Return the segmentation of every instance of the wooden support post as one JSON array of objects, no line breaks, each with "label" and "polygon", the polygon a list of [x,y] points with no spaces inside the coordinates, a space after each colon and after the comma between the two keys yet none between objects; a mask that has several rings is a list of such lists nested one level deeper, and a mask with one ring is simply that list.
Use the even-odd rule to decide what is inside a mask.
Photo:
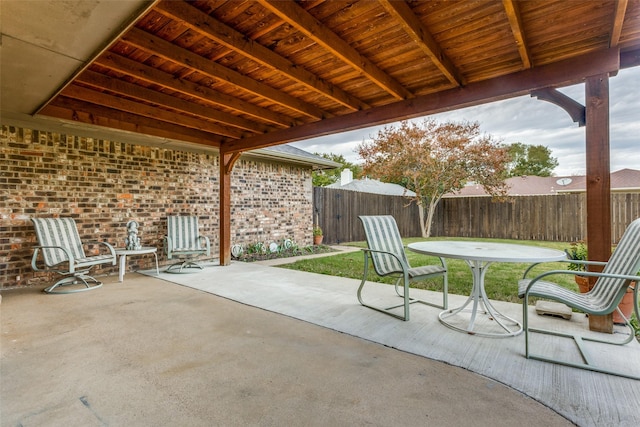
[{"label": "wooden support post", "polygon": [[227,153],[220,150],[220,204],[220,234],[219,263],[222,267],[230,264],[231,258],[231,254],[230,250],[231,244],[230,230],[231,222],[231,172],[236,161],[240,156],[241,152]]},{"label": "wooden support post", "polygon": [[[587,78],[585,87],[586,119],[586,192],[588,260],[606,261],[610,258],[612,241],[611,232],[611,199],[610,176],[610,142],[609,119],[609,78],[607,73]],[[612,315],[605,316],[589,316],[589,325],[591,330],[612,333],[613,329]],[[590,287],[594,284],[592,280]]]}]

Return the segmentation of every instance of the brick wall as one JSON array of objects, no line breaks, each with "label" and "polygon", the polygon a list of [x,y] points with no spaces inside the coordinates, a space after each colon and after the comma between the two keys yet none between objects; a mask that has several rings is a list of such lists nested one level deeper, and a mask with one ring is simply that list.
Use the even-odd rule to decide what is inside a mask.
[{"label": "brick wall", "polygon": [[[213,258],[217,260],[219,241],[219,160],[217,154],[205,154],[150,147],[7,126],[2,126],[0,137],[0,216],[2,223],[0,230],[0,288],[45,284],[53,278],[46,274],[33,272],[30,263],[35,237],[30,217],[69,216],[76,218],[82,239],[104,240],[116,246],[124,246],[127,222],[134,218],[140,225],[139,235],[144,246],[157,246],[160,264],[168,264],[162,250],[162,240],[166,230],[166,216],[172,214],[190,214],[198,216],[201,233],[210,237]],[[299,245],[311,244],[312,208],[311,169],[280,163],[272,163],[243,157],[235,165],[232,176],[231,243],[250,244],[259,241],[270,242],[292,237]],[[153,256],[136,256],[127,259],[129,269],[152,268]],[[98,275],[117,274],[117,266],[91,270]]]}]

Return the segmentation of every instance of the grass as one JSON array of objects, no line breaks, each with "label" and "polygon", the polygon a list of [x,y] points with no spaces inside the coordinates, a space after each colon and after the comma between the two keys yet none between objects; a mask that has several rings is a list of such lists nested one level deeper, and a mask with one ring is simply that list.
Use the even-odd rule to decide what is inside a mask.
[{"label": "grass", "polygon": [[[364,267],[363,253],[359,251],[316,258],[298,260],[292,263],[278,266],[282,268],[350,278],[361,280]],[[485,289],[489,299],[517,303],[523,302],[517,295],[517,283],[530,264],[526,263],[493,263],[488,269],[485,279]],[[468,296],[471,290],[472,278],[469,266],[463,260],[446,259],[448,270],[449,293]],[[499,242],[535,246],[563,250],[569,247],[569,243],[538,241],[526,241],[502,239],[473,239],[479,241]],[[551,270],[567,270],[568,263],[564,262],[548,262],[537,266],[529,272],[528,277],[534,277],[538,274]],[[410,265],[415,266],[431,264],[440,262],[437,258],[423,255],[406,250]],[[547,277],[547,279],[567,288],[577,292],[578,288],[573,275],[565,274]],[[442,291],[442,278],[411,283],[411,287],[436,291]],[[395,279],[387,277],[380,277],[370,272],[367,280],[385,283],[393,284]],[[636,337],[640,342],[640,326],[639,321],[632,313],[631,322],[636,332]],[[408,238],[403,240],[404,245],[426,240],[422,238]],[[366,242],[354,242],[343,245],[365,248]],[[458,238],[429,238],[433,241],[444,240],[469,240]],[[535,304],[536,298],[530,298],[530,304]]]},{"label": "grass", "polygon": [[[361,279],[364,266],[363,252],[359,252],[345,253],[319,258],[298,260],[290,264],[281,265],[280,267],[290,269],[342,277]],[[524,263],[495,263],[489,267],[485,280],[485,288],[489,299],[518,303],[522,302],[517,296],[517,282],[521,277],[530,264]],[[469,295],[471,288],[472,278],[469,266],[463,260],[447,259],[449,286],[449,294]],[[500,239],[473,239],[480,241],[502,242],[543,247],[562,250],[568,247],[569,243],[532,241],[520,241]],[[411,265],[416,266],[431,264],[439,262],[437,258],[423,255],[407,250],[407,256]],[[538,273],[550,270],[566,270],[568,263],[550,262],[535,267],[528,277],[534,277]],[[411,283],[411,287],[438,291],[442,291],[442,279],[434,279]],[[572,275],[559,275],[551,278],[553,281],[574,291],[578,290]],[[382,278],[370,272],[367,280],[393,284],[395,279],[387,277]],[[425,241],[421,238],[402,239],[405,245],[414,242]],[[366,242],[354,242],[346,245],[366,248]],[[431,238],[428,240],[465,240],[452,238]]]}]

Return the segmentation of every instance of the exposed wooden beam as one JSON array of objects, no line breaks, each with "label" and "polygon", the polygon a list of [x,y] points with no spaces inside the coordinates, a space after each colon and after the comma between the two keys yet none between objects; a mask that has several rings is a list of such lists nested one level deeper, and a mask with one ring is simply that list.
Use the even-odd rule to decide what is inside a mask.
[{"label": "exposed wooden beam", "polygon": [[370,108],[367,104],[337,87],[319,78],[305,69],[298,66],[271,50],[248,38],[243,34],[224,24],[184,2],[170,1],[163,1],[158,4],[156,10],[174,19],[179,20],[182,24],[195,31],[203,33],[226,47],[263,65],[277,71],[302,84],[308,88],[321,94],[355,111]]},{"label": "exposed wooden beam", "polygon": [[125,98],[108,94],[73,84],[64,89],[61,94],[67,97],[129,113],[158,120],[177,125],[202,130],[206,132],[233,138],[242,138],[243,132],[239,129],[235,128],[231,129],[202,119],[184,115],[142,103],[129,100]]},{"label": "exposed wooden beam", "polygon": [[[610,174],[610,140],[609,117],[609,78],[607,73],[586,78],[585,90],[586,116],[587,121],[586,130],[586,177],[587,239],[589,244],[588,259],[595,261],[608,261],[611,254],[611,197]],[[589,324],[590,330],[613,333],[612,314],[604,316],[589,316]]]},{"label": "exposed wooden beam", "polygon": [[294,2],[290,1],[268,0],[258,0],[262,5],[285,21],[296,27],[296,29],[325,48],[335,56],[365,75],[377,85],[398,99],[407,99],[414,96],[398,82],[353,48],[340,37],[325,26],[319,21]]},{"label": "exposed wooden beam", "polygon": [[583,82],[586,76],[612,72],[619,69],[619,49],[609,49],[595,52],[551,64],[522,71],[492,79],[470,84],[464,87],[451,89],[437,93],[423,96],[341,116],[237,141],[225,141],[226,150],[240,151],[266,147],[294,141],[373,126],[492,102],[528,94],[534,90],[550,87],[560,87]]},{"label": "exposed wooden beam", "polygon": [[96,59],[95,63],[111,70],[154,84],[161,86],[172,91],[176,91],[202,101],[234,110],[277,125],[281,127],[288,127],[298,123],[293,119],[230,96],[184,79],[177,79],[172,75],[152,67],[113,53],[108,53]]},{"label": "exposed wooden beam", "polygon": [[518,50],[524,69],[532,68],[532,63],[530,54],[527,45],[518,4],[513,0],[503,0],[503,4]]},{"label": "exposed wooden beam", "polygon": [[609,45],[611,47],[616,47],[619,43],[623,25],[626,12],[628,4],[628,0],[616,0],[615,5],[614,18],[612,28]]},{"label": "exposed wooden beam", "polygon": [[231,244],[231,172],[235,163],[240,156],[240,153],[231,153],[221,150],[219,158],[220,200],[220,212],[219,210],[220,225],[219,229],[220,233],[219,262],[220,266],[226,266],[230,264],[231,260],[231,254],[230,250]]},{"label": "exposed wooden beam", "polygon": [[331,117],[332,115],[314,106],[285,93],[250,78],[199,55],[156,36],[137,28],[133,28],[122,37],[122,41],[168,61],[179,64],[185,67],[196,69],[199,73],[235,86],[240,90],[265,99],[315,119]]},{"label": "exposed wooden beam", "polygon": [[125,96],[136,99],[142,102],[146,102],[159,105],[163,105],[172,109],[196,116],[206,121],[211,121],[261,134],[267,132],[270,128],[253,120],[249,120],[211,108],[206,106],[185,100],[179,97],[152,90],[144,87],[95,72],[88,70],[77,76],[76,81],[93,87],[96,89],[106,89],[119,95]]},{"label": "exposed wooden beam", "polygon": [[632,68],[633,67],[640,66],[640,48],[635,50],[627,51],[620,53],[620,69]]},{"label": "exposed wooden beam", "polygon": [[40,114],[74,122],[99,126],[176,140],[195,143],[201,146],[220,147],[221,138],[203,131],[183,127],[128,113],[97,105],[90,104],[62,96],[58,96],[41,110]]},{"label": "exposed wooden beam", "polygon": [[406,32],[430,59],[449,81],[457,86],[463,86],[466,81],[443,51],[430,32],[415,15],[407,3],[403,1],[381,0],[379,1],[388,13],[395,17]]},{"label": "exposed wooden beam", "polygon": [[578,123],[581,128],[586,125],[585,106],[564,94],[552,88],[545,88],[537,90],[531,92],[531,96],[544,101],[550,102],[564,109],[571,117],[574,122]]}]

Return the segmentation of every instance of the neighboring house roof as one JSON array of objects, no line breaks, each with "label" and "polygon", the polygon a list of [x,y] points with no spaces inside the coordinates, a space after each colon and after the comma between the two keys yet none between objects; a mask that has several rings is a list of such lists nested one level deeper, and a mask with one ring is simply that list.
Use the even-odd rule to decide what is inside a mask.
[{"label": "neighboring house roof", "polygon": [[246,153],[248,155],[253,155],[257,157],[275,159],[292,163],[309,165],[314,169],[334,169],[342,166],[342,164],[329,160],[325,158],[308,152],[293,146],[285,144],[260,149],[252,150]]},{"label": "neighboring house roof", "polygon": [[364,179],[360,180],[356,179],[347,184],[343,185],[339,182],[326,186],[328,188],[333,188],[345,190],[386,195],[407,196],[415,196],[415,193],[397,184],[387,183],[372,179]]},{"label": "neighboring house roof", "polygon": [[[508,178],[506,181],[509,188],[509,195],[513,196],[530,195],[545,195],[561,193],[582,192],[586,191],[586,176],[560,176],[550,177],[528,176]],[[640,170],[627,169],[623,169],[618,171],[611,173],[611,191],[640,191]],[[481,185],[477,184],[469,184],[458,192],[445,195],[445,197],[455,197],[488,196]]]},{"label": "neighboring house roof", "polygon": [[340,181],[326,186],[328,188],[340,189],[352,191],[385,195],[408,196],[415,196],[415,193],[399,185],[390,183],[385,183],[377,180],[366,178],[361,180],[353,179],[353,174],[351,170],[347,168],[342,171]]},{"label": "neighboring house roof", "polygon": [[640,191],[640,170],[628,169],[622,169],[611,174],[611,189],[620,189],[629,190]]}]

